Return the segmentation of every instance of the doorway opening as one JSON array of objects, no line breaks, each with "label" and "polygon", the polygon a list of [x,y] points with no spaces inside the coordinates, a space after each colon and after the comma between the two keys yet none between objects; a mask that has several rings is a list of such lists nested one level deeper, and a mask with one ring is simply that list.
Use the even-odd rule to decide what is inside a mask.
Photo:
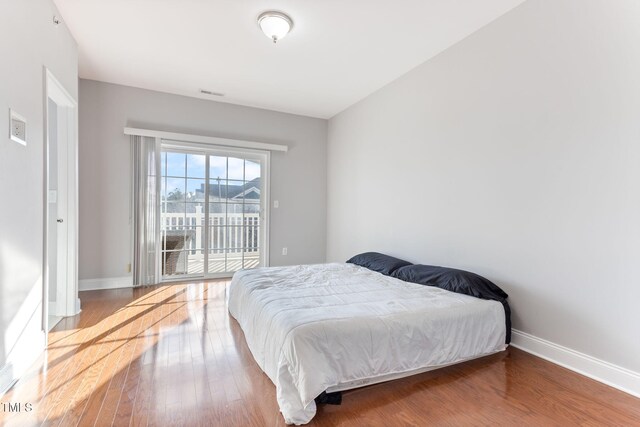
[{"label": "doorway opening", "polygon": [[267,208],[268,154],[262,152],[191,146],[163,140],[161,145],[160,168],[161,181],[159,242],[161,255],[161,276],[163,281],[184,280],[190,278],[208,278],[229,276],[241,269],[254,268],[267,265]]},{"label": "doorway opening", "polygon": [[43,329],[47,332],[52,328],[64,317],[75,315],[80,311],[80,303],[78,299],[77,274],[77,103],[51,73],[45,69],[45,119],[46,127],[44,177],[45,185],[44,240]]}]

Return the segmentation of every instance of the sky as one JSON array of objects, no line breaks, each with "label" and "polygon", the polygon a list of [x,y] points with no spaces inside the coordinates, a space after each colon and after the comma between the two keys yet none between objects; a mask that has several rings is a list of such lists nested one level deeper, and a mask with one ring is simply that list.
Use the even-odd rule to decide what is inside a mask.
[{"label": "sky", "polygon": [[[166,192],[174,191],[177,187],[181,192],[195,192],[196,189],[200,189],[205,180],[206,174],[206,154],[188,154],[163,151],[161,160],[163,169],[162,174],[166,177]],[[210,168],[209,173],[210,179],[217,183],[217,179],[226,180],[250,181],[260,176],[260,163],[239,158],[210,156]],[[230,185],[240,185],[242,182],[229,182]],[[163,192],[165,186],[163,181]],[[185,184],[185,175],[187,178]]]}]

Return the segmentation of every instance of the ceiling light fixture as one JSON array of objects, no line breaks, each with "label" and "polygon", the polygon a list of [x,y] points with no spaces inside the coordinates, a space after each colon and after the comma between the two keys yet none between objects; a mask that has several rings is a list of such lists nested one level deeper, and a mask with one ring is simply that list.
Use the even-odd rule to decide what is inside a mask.
[{"label": "ceiling light fixture", "polygon": [[270,38],[275,43],[286,36],[290,32],[293,27],[293,22],[289,16],[281,12],[275,11],[266,11],[259,15],[257,19],[259,26],[266,36]]}]

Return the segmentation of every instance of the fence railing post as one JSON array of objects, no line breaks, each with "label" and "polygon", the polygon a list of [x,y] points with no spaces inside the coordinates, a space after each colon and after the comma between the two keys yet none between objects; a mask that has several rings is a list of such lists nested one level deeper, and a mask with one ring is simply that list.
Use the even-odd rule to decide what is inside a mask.
[{"label": "fence railing post", "polygon": [[[236,253],[243,249],[247,252],[256,252],[260,250],[259,231],[259,213],[249,213],[245,214],[239,213],[209,213],[209,220],[210,231],[209,242],[211,251],[221,250]],[[202,229],[205,222],[202,206],[195,206],[195,213],[163,213],[161,222],[168,230],[177,230],[183,227],[196,227],[195,239],[190,244],[188,249],[195,250],[199,246],[204,248],[204,238],[205,234]]]}]

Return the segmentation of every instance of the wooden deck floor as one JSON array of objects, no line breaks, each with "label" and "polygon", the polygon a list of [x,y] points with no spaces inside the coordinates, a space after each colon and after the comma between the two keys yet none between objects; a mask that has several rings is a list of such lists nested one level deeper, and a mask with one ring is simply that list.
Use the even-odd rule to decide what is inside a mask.
[{"label": "wooden deck floor", "polygon": [[[90,291],[81,293],[83,309],[81,315],[65,319],[50,333],[48,351],[22,380],[1,401],[31,403],[34,409],[30,412],[10,413],[0,411],[0,425],[15,426],[139,426],[152,425],[199,426],[277,426],[285,425],[276,405],[275,388],[254,362],[238,324],[228,315],[225,303],[226,281],[159,286],[141,290]],[[323,406],[310,426],[392,426],[396,425],[465,426],[489,425],[500,426],[640,425],[640,400],[516,349],[512,348],[500,354],[404,379],[346,392],[341,406]]]},{"label": "wooden deck floor", "polygon": [[[259,254],[252,253],[246,255],[243,260],[242,256],[230,256],[225,259],[224,256],[209,259],[208,265],[208,273],[223,273],[234,272],[244,268],[247,269],[255,268],[259,266],[260,262]],[[176,271],[176,273],[170,276],[179,277],[186,274],[193,275],[204,275],[204,260],[201,258],[189,257],[186,265]]]}]

